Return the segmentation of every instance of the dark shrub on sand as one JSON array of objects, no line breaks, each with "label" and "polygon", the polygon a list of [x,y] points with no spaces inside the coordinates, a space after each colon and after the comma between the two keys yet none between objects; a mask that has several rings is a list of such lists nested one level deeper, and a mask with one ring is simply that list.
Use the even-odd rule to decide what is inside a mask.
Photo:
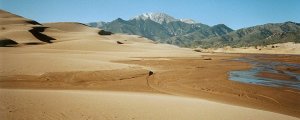
[{"label": "dark shrub on sand", "polygon": [[202,60],[212,60],[212,58],[205,58]]},{"label": "dark shrub on sand", "polygon": [[201,50],[197,49],[193,50],[196,52],[203,52]]},{"label": "dark shrub on sand", "polygon": [[101,30],[97,33],[100,35],[110,35],[114,33],[107,31]]},{"label": "dark shrub on sand", "polygon": [[119,44],[125,44],[119,41],[116,42]]}]

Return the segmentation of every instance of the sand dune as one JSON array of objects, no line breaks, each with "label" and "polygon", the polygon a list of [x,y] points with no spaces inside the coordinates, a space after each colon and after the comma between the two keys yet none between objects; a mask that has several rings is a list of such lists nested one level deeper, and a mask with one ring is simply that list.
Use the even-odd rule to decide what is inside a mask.
[{"label": "sand dune", "polygon": [[98,32],[99,30],[100,29],[88,27],[87,25],[81,23],[71,22],[58,22],[56,23],[44,23],[43,25],[47,27],[54,28],[62,31],[69,32]]},{"label": "sand dune", "polygon": [[[120,34],[106,35],[99,35],[98,33],[100,29],[91,28],[80,23],[68,22],[64,22],[62,23],[47,23],[38,27],[26,24],[24,25],[15,24],[7,25],[7,30],[0,34],[1,37],[9,38],[14,41],[20,43],[24,43],[26,46],[15,48],[0,48],[1,54],[1,68],[0,75],[20,75],[24,74],[29,75],[40,75],[44,73],[51,72],[76,71],[85,71],[87,70],[92,71],[97,70],[120,69],[126,67],[133,66],[119,63],[113,63],[110,61],[132,59],[131,57],[139,57],[180,56],[194,56],[199,55],[191,50],[172,46],[170,45],[154,44],[151,40],[133,35],[124,35]],[[32,31],[38,35],[36,36],[29,31],[33,29],[40,29],[42,30]],[[119,41],[125,44],[121,45],[117,43]],[[39,40],[39,36],[43,41]],[[56,39],[54,41],[50,38]],[[44,34],[44,36],[39,34]],[[51,44],[47,43],[51,42]]]},{"label": "sand dune", "polygon": [[[227,80],[227,71],[235,69],[245,69],[249,67],[246,63],[231,63],[230,59],[244,55],[235,55],[213,54],[196,52],[191,49],[164,44],[158,44],[146,38],[134,35],[115,34],[109,35],[98,35],[100,29],[91,28],[81,23],[68,22],[40,24],[34,21],[0,10],[0,31],[1,45],[8,43],[13,44],[18,43],[17,47],[0,47],[0,117],[6,120],[19,119],[133,119],[264,119],[297,119],[281,114],[211,102],[205,100],[185,98],[186,96],[209,99],[227,103],[240,105],[278,112],[298,117],[299,109],[299,104],[294,102],[299,99],[297,90],[269,88],[232,82]],[[162,95],[147,94],[143,92],[171,94],[185,97],[178,97]],[[147,75],[150,69],[156,73],[150,79]],[[141,92],[139,93],[128,93],[119,91]],[[274,100],[279,101],[281,105],[274,104]],[[42,89],[57,89],[55,90],[40,90]],[[66,89],[79,89],[77,90],[64,90]],[[83,91],[92,89],[96,91]],[[107,92],[112,90],[120,92]]]},{"label": "sand dune", "polygon": [[8,12],[0,9],[0,25],[7,25],[14,24],[18,24],[29,25],[27,24],[35,25],[39,25],[41,24],[33,20],[27,19],[22,17]]},{"label": "sand dune", "polygon": [[[4,16],[1,21],[10,21],[10,24],[0,25],[6,27],[0,34],[1,37],[10,39],[15,42],[22,43],[27,46],[15,48],[0,48],[1,52],[1,68],[0,75],[20,75],[24,74],[29,75],[38,75],[49,72],[76,71],[118,69],[130,66],[133,66],[122,64],[109,62],[115,60],[130,59],[130,57],[136,57],[145,56],[149,57],[154,56],[177,56],[187,54],[186,56],[194,54],[191,50],[183,49],[169,45],[165,45],[155,44],[149,40],[138,36],[115,34],[107,36],[98,35],[99,29],[91,28],[80,23],[65,22],[63,23],[47,23],[44,25],[34,25],[24,22],[20,23],[7,18],[6,16],[9,16],[27,21],[28,19],[2,11],[0,15]],[[117,41],[125,43],[121,45],[117,44]],[[51,42],[51,44],[47,43]]]},{"label": "sand dune", "polygon": [[30,44],[40,44],[46,42],[48,43],[55,39],[49,36],[42,33],[47,28],[43,26],[39,23],[35,21],[24,18],[20,16],[18,16],[2,10],[0,10],[0,27],[1,27],[0,31],[0,36],[1,38],[10,39],[20,44],[25,44],[23,45]]},{"label": "sand dune", "polygon": [[204,119],[217,120],[215,119],[230,120],[234,119],[247,120],[251,119],[260,120],[297,120],[297,118],[292,117],[276,113],[235,106],[212,102],[204,100],[178,97],[164,95],[160,95],[140,93],[113,92],[99,91],[66,91],[44,90],[18,90],[0,89],[0,102],[1,110],[0,114],[1,118],[7,120],[22,119],[41,120],[39,119],[48,120],[60,119],[69,120],[93,119],[104,120],[130,120],[134,119],[151,120],[182,120],[187,119],[191,120]]}]

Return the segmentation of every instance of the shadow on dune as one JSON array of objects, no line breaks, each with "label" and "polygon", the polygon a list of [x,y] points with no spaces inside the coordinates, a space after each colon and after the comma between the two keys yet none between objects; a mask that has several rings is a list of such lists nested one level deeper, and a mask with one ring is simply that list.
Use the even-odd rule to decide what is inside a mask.
[{"label": "shadow on dune", "polygon": [[4,38],[5,39],[0,39],[0,47],[12,47],[18,44],[18,43],[10,39]]},{"label": "shadow on dune", "polygon": [[38,22],[33,20],[29,20],[25,22],[27,22],[27,23],[35,25],[42,25]]},{"label": "shadow on dune", "polygon": [[35,42],[28,42],[30,43],[25,43],[25,45],[42,45],[47,43]]},{"label": "shadow on dune", "polygon": [[90,26],[79,22],[75,22],[75,23],[85,26],[90,27]]},{"label": "shadow on dune", "polygon": [[49,43],[52,43],[52,40],[56,40],[55,39],[51,37],[41,33],[42,32],[44,32],[47,27],[33,27],[33,29],[29,30],[30,34],[31,32],[32,34],[33,35],[38,39],[41,41]]}]

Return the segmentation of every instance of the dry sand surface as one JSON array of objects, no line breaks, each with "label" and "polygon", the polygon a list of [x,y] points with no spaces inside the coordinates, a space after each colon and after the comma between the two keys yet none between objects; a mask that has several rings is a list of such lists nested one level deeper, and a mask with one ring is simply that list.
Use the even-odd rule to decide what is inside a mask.
[{"label": "dry sand surface", "polygon": [[160,119],[165,120],[186,120],[184,119],[197,120],[201,119],[212,120],[220,119],[225,120],[239,119],[272,120],[297,120],[297,118],[291,117],[286,115],[253,109],[230,105],[212,102],[206,100],[186,98],[162,95],[139,93],[114,92],[100,91],[85,91],[63,90],[21,90],[1,89],[0,92],[0,117],[3,119],[15,120],[13,119],[48,120],[55,120],[59,119],[70,120],[131,120],[135,119],[138,120],[156,120]]},{"label": "dry sand surface", "polygon": [[292,54],[299,55],[300,53],[300,44],[298,43],[289,42],[287,43],[282,43],[270,45],[264,46],[250,47],[236,48],[232,48],[228,46],[223,48],[219,48],[213,49],[212,48],[208,49],[200,49],[204,52],[210,52],[227,53],[247,53],[264,54]]},{"label": "dry sand surface", "polygon": [[[40,24],[33,21],[0,10],[0,36],[1,40],[8,39],[19,44],[0,48],[0,117],[6,120],[19,119],[124,119],[244,119],[298,119],[290,116],[300,117],[300,91],[295,89],[267,87],[240,83],[228,80],[228,71],[233,70],[249,69],[250,65],[246,63],[231,61],[231,59],[241,57],[253,57],[252,55],[238,54],[215,54],[195,52],[191,49],[181,48],[164,44],[157,44],[141,36],[117,34],[107,35],[98,35],[99,29],[91,28],[82,24],[69,22]],[[299,56],[289,56],[287,60],[286,56],[256,56],[257,58],[299,63]],[[148,76],[149,70],[154,71],[154,75]],[[244,107],[233,106],[225,104],[239,105]],[[291,68],[277,68],[281,69],[293,69]],[[178,96],[169,96],[165,94]],[[222,102],[217,103],[209,101]]]}]

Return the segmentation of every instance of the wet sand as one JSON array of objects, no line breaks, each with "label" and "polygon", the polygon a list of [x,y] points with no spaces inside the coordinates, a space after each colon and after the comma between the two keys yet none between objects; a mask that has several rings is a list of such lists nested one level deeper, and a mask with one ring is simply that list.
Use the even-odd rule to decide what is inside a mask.
[{"label": "wet sand", "polygon": [[[153,57],[146,58],[144,57],[136,60],[114,61],[118,63],[139,65],[150,69],[155,72],[152,76],[148,76],[149,69],[134,67],[126,69],[111,70],[91,71],[65,72],[56,72],[44,74],[40,76],[24,76],[2,77],[1,80],[1,88],[5,88],[54,89],[72,89],[122,91],[138,92],[159,93],[181,96],[193,97],[210,100],[223,103],[236,105],[276,112],[293,116],[300,117],[300,90],[281,87],[271,87],[237,82],[228,80],[228,72],[232,70],[244,70],[249,69],[252,65],[242,62],[234,61],[231,59],[242,57],[255,57],[253,55],[241,54],[215,54],[211,55],[205,55],[201,57],[173,57],[169,58]],[[292,56],[290,62],[297,62],[298,57]],[[276,56],[279,61],[287,56]],[[274,60],[273,56],[267,56]]]},{"label": "wet sand", "polygon": [[273,73],[265,72],[261,72],[256,76],[261,77],[273,79],[279,80],[294,81],[299,81],[295,78],[297,77],[286,75],[287,74]]},{"label": "wet sand", "polygon": [[[162,69],[166,69],[169,71],[165,71],[156,74],[152,81],[150,81],[152,87],[166,93],[180,95],[198,97],[211,100],[255,108],[282,113],[299,117],[300,113],[300,102],[296,102],[300,100],[300,92],[298,89],[294,89],[282,87],[272,87],[249,84],[228,80],[228,72],[232,70],[239,70],[248,69],[252,66],[246,63],[230,61],[230,59],[243,56],[244,57],[255,57],[252,55],[234,55],[222,54],[220,55],[204,56],[204,58],[212,58],[212,60],[204,60],[203,58],[187,59],[175,59],[168,61],[131,61],[130,63],[152,66]],[[291,56],[290,62],[297,63],[300,57]],[[276,56],[279,61],[288,57],[286,56]],[[271,55],[263,58],[267,60],[269,56],[272,61],[275,57]]]}]

